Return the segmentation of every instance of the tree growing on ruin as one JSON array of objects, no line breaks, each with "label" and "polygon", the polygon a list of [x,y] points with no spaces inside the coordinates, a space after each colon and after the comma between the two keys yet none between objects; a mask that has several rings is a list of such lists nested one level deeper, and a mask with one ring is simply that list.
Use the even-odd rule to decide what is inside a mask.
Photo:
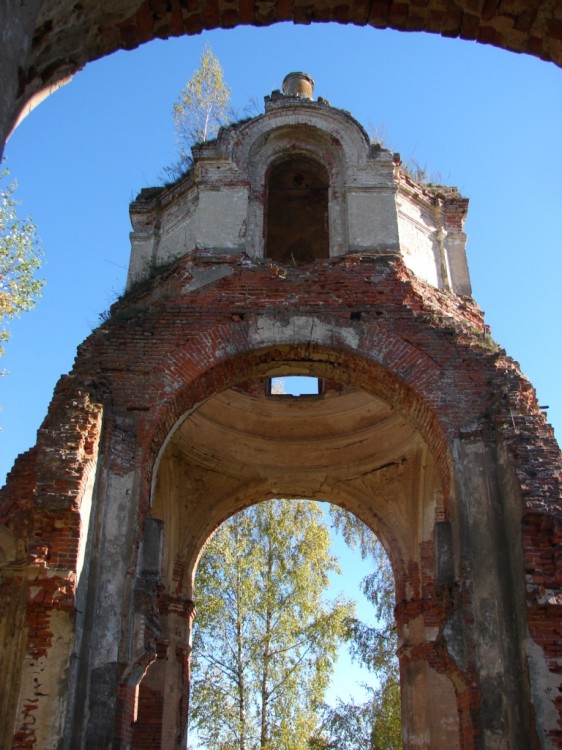
[{"label": "tree growing on ruin", "polygon": [[208,544],[200,561],[196,581],[199,603],[193,642],[193,670],[191,709],[191,724],[204,746],[237,750],[269,750],[306,747],[317,726],[318,715],[350,610],[350,604],[339,601],[329,604],[324,599],[330,571],[337,570],[337,561],[330,553],[330,535],[317,504],[309,501],[272,500],[243,511],[222,525]]},{"label": "tree growing on ruin", "polygon": [[229,122],[228,112],[231,90],[226,84],[222,67],[210,47],[206,46],[202,54],[200,66],[186,83],[173,107],[173,115],[181,163],[189,163],[191,158],[190,151],[194,144],[204,142],[216,136],[220,127]]},{"label": "tree growing on ruin", "polygon": [[18,203],[13,196],[17,185],[14,181],[6,186],[1,182],[8,180],[8,173],[6,169],[0,175],[0,356],[4,350],[2,344],[10,337],[6,326],[9,320],[23,312],[32,308],[40,295],[44,280],[37,278],[36,273],[41,265],[42,253],[38,242],[36,228],[31,220],[18,217],[17,210]]}]

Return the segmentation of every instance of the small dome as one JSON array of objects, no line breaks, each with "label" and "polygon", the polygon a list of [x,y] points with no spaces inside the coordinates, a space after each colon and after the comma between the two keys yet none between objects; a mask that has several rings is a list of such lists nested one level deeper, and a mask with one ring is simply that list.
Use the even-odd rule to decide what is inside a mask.
[{"label": "small dome", "polygon": [[291,72],[285,76],[282,86],[283,92],[286,96],[291,96],[312,99],[314,91],[314,79],[309,75],[302,72]]}]

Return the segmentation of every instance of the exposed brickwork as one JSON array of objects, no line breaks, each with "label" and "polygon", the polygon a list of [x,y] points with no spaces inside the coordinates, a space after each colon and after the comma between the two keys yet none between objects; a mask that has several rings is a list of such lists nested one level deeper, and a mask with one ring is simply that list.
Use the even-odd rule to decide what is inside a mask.
[{"label": "exposed brickwork", "polygon": [[[261,313],[284,315],[298,308],[299,314],[318,314],[341,325],[355,327],[362,338],[359,350],[369,353],[376,341],[376,358],[382,369],[378,372],[377,391],[391,402],[399,401],[446,466],[447,438],[470,430],[486,436],[494,419],[509,432],[512,413],[532,422],[531,434],[541,433],[547,441],[531,453],[526,437],[516,435],[513,440],[527,445],[526,455],[513,455],[524,468],[527,459],[545,461],[549,467],[558,450],[528,382],[521,378],[516,365],[492,342],[481,314],[473,300],[452,296],[416,281],[397,261],[354,256],[318,263],[305,269],[283,269],[269,262],[251,262],[241,257],[221,261],[235,265],[235,274],[186,296],[179,293],[194,264],[204,266],[209,258],[185,258],[159,278],[152,292],[136,292],[116,308],[110,343],[103,332],[89,340],[82,360],[87,371],[99,373],[90,380],[110,381],[113,395],[128,413],[136,413],[143,430],[154,424],[154,449],[158,449],[178,415],[204,394],[245,379],[243,368],[250,370],[259,364],[260,357],[248,351],[247,331]],[[337,375],[366,387],[368,383],[357,362],[353,367],[353,353],[340,349],[337,356],[351,364]],[[537,475],[534,479],[525,472],[524,493],[552,496]],[[303,352],[279,347],[268,359],[299,359]],[[178,349],[173,341],[183,337],[188,327],[193,350]],[[221,374],[208,372],[207,362],[221,364]],[[458,394],[454,400],[446,390],[449,384]],[[158,412],[147,411],[150,403],[158,403]],[[311,357],[322,367],[322,353]],[[424,394],[421,403],[413,394]],[[434,421],[438,412],[440,425]]]},{"label": "exposed brickwork", "polygon": [[[135,729],[135,718],[138,714],[139,707],[139,703],[137,691],[137,685],[125,682],[119,685],[117,689],[118,719],[116,723],[115,734],[119,740],[122,747],[130,747]],[[157,705],[161,708],[162,700],[157,698]],[[143,691],[143,696],[146,696],[146,691]],[[142,708],[146,704],[143,701]]]},{"label": "exposed brickwork", "polygon": [[161,722],[163,703],[164,698],[160,691],[154,690],[141,683],[139,690],[138,701],[138,713],[139,719],[133,726],[132,736],[133,746],[136,750],[151,750],[160,746],[161,738]]},{"label": "exposed brickwork", "polygon": [[[78,509],[83,491],[88,465],[95,455],[101,424],[101,408],[99,403],[92,402],[86,389],[76,390],[74,380],[66,375],[59,380],[52,400],[53,410],[49,412],[38,432],[38,445],[17,460],[25,467],[20,473],[15,494],[10,493],[9,502],[3,501],[0,507],[0,522],[5,524],[8,517],[13,521],[13,505],[17,502],[19,510],[34,508],[38,505],[54,510],[61,508]],[[50,447],[41,452],[41,445],[63,444],[69,460],[63,472],[51,460]],[[53,420],[50,413],[65,414],[64,422]],[[41,476],[41,483],[37,483],[36,476]],[[8,474],[7,482],[11,481]]]},{"label": "exposed brickwork", "polygon": [[[402,671],[410,664],[418,662],[426,663],[433,669],[449,678],[454,688],[456,697],[459,721],[460,745],[461,750],[468,750],[479,746],[479,724],[473,720],[480,707],[480,694],[476,686],[478,681],[477,670],[473,662],[469,664],[468,669],[463,673],[448,651],[443,633],[449,615],[462,596],[459,583],[450,588],[436,587],[435,574],[435,547],[432,541],[422,544],[421,557],[422,567],[411,565],[407,581],[414,589],[414,596],[408,599],[400,597],[401,586],[397,591],[397,604],[395,610],[396,621],[399,634],[414,618],[421,617],[426,628],[434,628],[437,634],[433,640],[420,643],[406,643],[400,646],[398,653]],[[466,598],[463,609],[469,618],[471,605],[468,581],[461,584],[465,590]]]},{"label": "exposed brickwork", "polygon": [[[93,403],[85,392],[77,393],[67,378],[62,378],[57,387],[53,401],[67,416],[55,425],[47,417],[39,431],[37,446],[19,458],[18,463],[22,468],[14,484],[14,492],[2,496],[0,503],[0,522],[10,529],[16,540],[17,550],[16,560],[4,571],[0,615],[7,636],[4,642],[6,661],[6,686],[9,691],[12,670],[20,667],[12,661],[14,649],[19,650],[17,640],[24,634],[27,641],[26,658],[31,670],[37,673],[32,692],[22,706],[13,742],[13,748],[37,748],[36,729],[39,697],[49,691],[44,680],[44,662],[55,642],[63,637],[60,618],[53,624],[54,613],[66,611],[68,627],[73,622],[76,604],[77,567],[81,531],[80,506],[85,490],[85,484],[96,458],[101,425],[101,407]],[[14,611],[13,603],[27,601],[24,611]],[[13,633],[19,626],[21,634]],[[53,460],[53,450],[58,458]]]},{"label": "exposed brickwork", "polygon": [[[523,502],[522,531],[528,589],[528,624],[531,635],[557,670],[560,656],[560,533],[559,452],[531,388],[514,363],[492,342],[480,311],[471,299],[458,297],[417,281],[398,258],[350,255],[301,267],[283,267],[267,261],[252,261],[243,255],[218,259],[201,254],[184,257],[113,307],[111,318],[80,347],[73,374],[61,380],[39,436],[38,446],[19,459],[3,492],[2,519],[24,543],[35,573],[29,579],[27,659],[48,653],[52,636],[48,613],[54,609],[71,610],[74,605],[74,577],[51,572],[72,570],[76,563],[80,528],[79,507],[100,429],[102,404],[109,415],[104,432],[104,464],[118,476],[126,476],[134,460],[140,488],[138,514],[132,534],[140,545],[143,518],[150,512],[150,493],[154,463],[163,442],[178,418],[196,403],[231,386],[264,378],[264,368],[276,362],[304,361],[319,377],[376,393],[411,421],[429,446],[442,478],[442,499],[436,505],[436,520],[448,520],[455,472],[451,449],[454,440],[476,439],[507,456]],[[470,653],[464,671],[450,655],[442,632],[454,607],[462,607],[467,630],[473,618],[471,579],[459,579],[452,588],[435,586],[435,543],[429,539],[421,544],[419,562],[395,559],[399,630],[421,618],[426,629],[435,630],[435,639],[405,644],[400,654],[403,668],[420,660],[452,682],[458,704],[461,750],[480,747],[480,697],[475,663]],[[121,684],[116,731],[124,744],[132,734],[134,747],[154,747],[161,731],[162,695],[147,682],[140,682],[138,724],[131,724],[134,694],[130,684]],[[179,595],[185,586],[183,562],[178,558],[170,593],[146,590],[137,604],[147,617],[192,616],[193,604]],[[232,274],[189,293],[183,291],[194,270],[219,262],[231,266]],[[307,340],[285,335],[295,314],[311,320]],[[37,747],[22,723],[14,747]],[[182,669],[188,675],[188,651],[178,645]],[[15,577],[5,581],[12,592],[18,584]],[[30,716],[35,706],[30,702],[23,712]]]}]

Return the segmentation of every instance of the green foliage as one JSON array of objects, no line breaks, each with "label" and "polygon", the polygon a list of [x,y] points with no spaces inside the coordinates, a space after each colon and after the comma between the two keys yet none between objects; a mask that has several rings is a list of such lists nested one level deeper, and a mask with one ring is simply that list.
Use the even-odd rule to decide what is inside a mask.
[{"label": "green foliage", "polygon": [[356,619],[348,619],[348,623],[352,656],[362,663],[380,679],[384,681],[391,675],[398,678],[398,665],[396,657],[397,640],[394,619],[395,590],[393,572],[386,553],[382,545],[368,527],[355,516],[335,506],[331,506],[331,516],[333,525],[342,535],[349,548],[358,548],[363,558],[369,558],[373,563],[373,572],[364,578],[361,585],[364,594],[374,607],[374,616],[378,623],[377,627],[370,627]]},{"label": "green foliage", "polygon": [[190,149],[196,143],[204,142],[216,136],[220,127],[228,122],[228,108],[231,90],[225,83],[222,67],[210,48],[206,46],[203,52],[200,65],[180,93],[179,99],[173,104],[173,114],[181,162],[190,161]]},{"label": "green foliage", "polygon": [[206,46],[202,54],[201,65],[186,84],[173,106],[173,116],[179,153],[179,159],[163,169],[161,175],[162,182],[166,186],[173,184],[187,173],[192,165],[191,149],[195,144],[204,142],[216,136],[220,128],[234,123],[240,124],[260,114],[261,110],[256,99],[251,98],[240,111],[230,106],[231,89],[225,84],[223,69],[210,48]]},{"label": "green foliage", "polygon": [[398,750],[402,748],[400,685],[398,675],[391,675],[381,685],[379,689],[374,692],[372,703],[373,725],[371,750]]},{"label": "green foliage", "polygon": [[[330,505],[330,513],[332,524],[335,530],[339,531],[347,545],[352,549],[358,549],[363,559],[372,555],[377,555],[381,546],[376,537],[367,526],[354,515],[335,505]],[[385,556],[382,550],[383,560]]]},{"label": "green foliage", "polygon": [[223,524],[209,542],[201,558],[196,581],[199,600],[193,643],[191,722],[205,747],[245,750],[297,750],[305,747],[317,724],[317,714],[328,685],[339,642],[345,633],[345,620],[351,605],[341,601],[329,604],[324,599],[329,573],[338,569],[336,561],[330,554],[330,536],[318,505],[309,501],[272,500],[249,508]]},{"label": "green foliage", "polygon": [[400,685],[397,678],[391,677],[383,682],[378,688],[367,688],[371,694],[370,698],[362,704],[339,701],[335,708],[325,706],[322,726],[308,742],[309,750],[382,750],[398,750],[402,749]]},{"label": "green foliage", "polygon": [[348,621],[351,638],[351,654],[371,671],[381,679],[385,679],[390,675],[398,675],[398,666],[396,656],[397,641],[394,620],[394,583],[392,570],[381,544],[377,542],[376,553],[373,557],[376,565],[374,572],[364,578],[362,582],[362,589],[364,594],[374,607],[374,613],[378,624],[375,628],[368,626],[356,619]]},{"label": "green foliage", "polygon": [[[41,265],[42,253],[38,243],[35,225],[28,219],[22,219],[17,216],[17,202],[13,196],[17,185],[14,181],[6,187],[0,186],[0,355],[4,352],[1,342],[5,342],[10,336],[5,326],[7,321],[34,306],[45,281],[34,276]],[[5,169],[0,175],[0,180],[6,179],[9,173]]]},{"label": "green foliage", "polygon": [[325,707],[324,718],[320,731],[309,740],[309,750],[339,750],[343,748],[347,750],[372,750],[372,735],[374,718],[371,701],[361,704],[353,702],[344,702],[339,699],[335,708]]},{"label": "green foliage", "polygon": [[361,704],[338,701],[335,708],[325,707],[322,728],[309,741],[309,750],[384,750],[398,750],[402,749],[400,685],[397,678],[391,676],[377,688],[368,688],[371,694],[369,699]]},{"label": "green foliage", "polygon": [[400,688],[398,662],[396,655],[397,639],[394,617],[394,577],[386,552],[375,536],[357,517],[332,505],[331,514],[334,527],[341,533],[348,546],[359,549],[363,558],[369,558],[374,564],[374,571],[362,581],[363,594],[373,604],[377,627],[371,627],[355,618],[347,618],[348,634],[352,656],[366,666],[380,680],[377,689],[370,689],[371,696],[365,703],[361,704],[339,702],[335,708],[325,707],[322,730],[312,741],[311,748],[329,750],[344,747],[348,750],[398,750],[402,749]]}]

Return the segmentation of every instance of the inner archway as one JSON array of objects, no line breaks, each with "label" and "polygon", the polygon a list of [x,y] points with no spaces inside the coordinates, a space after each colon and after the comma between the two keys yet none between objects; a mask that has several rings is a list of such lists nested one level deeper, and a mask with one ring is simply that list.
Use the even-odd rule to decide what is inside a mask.
[{"label": "inner archway", "polygon": [[[220,523],[247,505],[249,488],[253,496],[272,497],[326,497],[326,487],[330,486],[330,499],[358,516],[378,535],[403,575],[403,562],[416,540],[412,516],[417,517],[420,502],[434,505],[438,497],[438,512],[442,515],[441,478],[424,440],[408,420],[384,401],[352,386],[325,380],[322,394],[280,398],[267,394],[267,379],[256,379],[228,389],[208,399],[179,426],[169,440],[160,460],[153,498],[152,515],[161,519],[175,536],[166,540],[163,567],[164,577],[189,596],[194,591],[192,578],[201,549],[209,535]],[[175,578],[174,567],[187,548],[191,550],[182,579]],[[428,500],[420,499],[426,488],[419,485],[418,469],[424,464],[424,479],[431,487]],[[203,491],[209,499],[205,506],[195,510],[195,496]],[[373,482],[377,488],[377,497],[366,502],[366,496],[373,494]],[[181,496],[175,502],[171,498],[172,486]]]},{"label": "inner archway", "polygon": [[[403,646],[400,653],[405,747],[414,747],[421,737],[431,737],[431,748],[446,750],[460,746],[459,708],[450,675],[451,665],[437,655],[434,630],[426,630],[418,614],[411,623],[412,608],[421,613],[423,580],[428,571],[423,558],[434,544],[434,523],[444,517],[442,478],[429,448],[412,423],[380,398],[356,387],[324,379],[321,394],[279,397],[270,394],[267,378],[255,378],[209,397],[174,430],[160,458],[153,494],[152,517],[163,524],[162,584],[172,597],[196,598],[194,586],[197,563],[210,535],[225,520],[263,497],[310,498],[326,499],[354,513],[380,538],[390,558],[396,580],[397,626]],[[147,677],[152,699],[159,682],[169,685],[176,667],[163,663],[152,667]],[[176,726],[163,710],[162,743]],[[181,620],[169,613],[166,631],[182,629]],[[276,374],[299,373],[299,365],[295,362],[291,370],[280,368]]]},{"label": "inner archway", "polygon": [[[384,731],[379,707],[392,708],[391,730],[394,750],[401,746],[401,729],[394,620],[394,581],[387,557],[373,535],[355,517],[331,505],[300,499],[286,500],[277,498],[260,502],[231,517],[212,535],[201,556],[196,577],[197,618],[194,623],[191,707],[189,742],[204,747],[260,747],[271,741],[271,748],[306,748],[312,739],[315,747],[358,747],[360,734],[363,743],[369,741],[373,730]],[[350,647],[369,664],[369,669],[355,670],[348,658],[341,669],[338,664]],[[366,575],[380,597],[378,608],[374,597],[362,598],[360,584]],[[340,701],[346,701],[349,720],[344,728],[339,725],[343,709]],[[331,526],[333,522],[345,529],[350,548]],[[355,700],[361,703],[361,721],[353,722]],[[359,682],[367,682],[376,690],[376,695],[359,689]],[[368,556],[368,562],[359,560],[358,541]],[[355,603],[361,597],[364,605],[356,610]],[[331,689],[324,693],[331,673]],[[381,657],[374,665],[374,653]]]}]

